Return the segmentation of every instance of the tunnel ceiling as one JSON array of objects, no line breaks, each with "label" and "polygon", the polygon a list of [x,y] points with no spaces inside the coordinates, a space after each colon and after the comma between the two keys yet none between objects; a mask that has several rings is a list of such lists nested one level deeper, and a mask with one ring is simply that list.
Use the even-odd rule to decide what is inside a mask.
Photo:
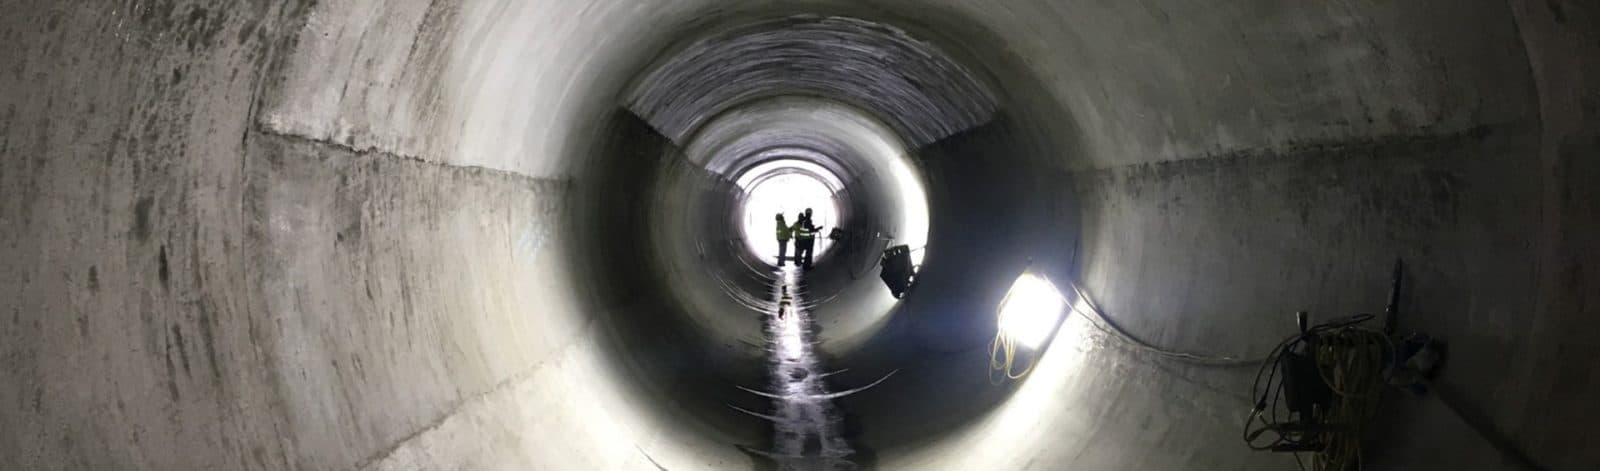
[{"label": "tunnel ceiling", "polygon": [[[803,155],[845,178],[852,217],[885,233],[909,225],[887,162],[916,168],[926,182],[930,254],[910,297],[892,299],[869,271],[878,248],[839,252],[805,278],[831,380],[852,388],[892,378],[838,402],[865,469],[1295,469],[1294,457],[1251,452],[1237,437],[1250,408],[1250,372],[1166,360],[1072,315],[1025,380],[998,387],[987,379],[997,304],[1023,269],[1088,291],[1110,320],[1154,347],[1247,358],[1264,353],[1295,326],[1290,313],[1307,309],[1319,318],[1382,309],[1393,259],[1406,260],[1402,326],[1450,341],[1449,361],[1429,398],[1402,396],[1375,432],[1384,469],[1600,469],[1587,429],[1598,421],[1600,288],[1600,158],[1600,3],[1592,0],[1143,0],[1135,2],[1063,0],[574,0],[106,1],[6,0],[0,9],[0,219],[0,469],[673,469],[762,469],[746,451],[772,435],[771,423],[728,407],[766,408],[766,399],[733,387],[765,384],[760,323],[724,291],[772,294],[728,236],[738,185],[684,156],[722,120],[781,98],[844,104],[888,131],[847,135],[786,118],[729,130],[729,176],[790,146],[841,155]],[[861,137],[894,136],[899,160],[861,158]]]},{"label": "tunnel ceiling", "polygon": [[969,71],[929,44],[886,25],[844,17],[796,16],[736,26],[694,41],[670,55],[639,79],[627,96],[626,106],[674,141],[682,144],[706,121],[735,106],[768,97],[798,95],[821,97],[846,103],[876,114],[915,148],[990,121],[996,109],[994,94]]},{"label": "tunnel ceiling", "polygon": [[748,182],[762,175],[753,173],[758,171],[772,163],[793,160],[819,166],[821,170],[826,170],[831,176],[823,177],[835,190],[842,189],[848,177],[854,181],[848,170],[835,159],[814,149],[804,147],[784,146],[776,146],[762,149],[749,154],[742,165],[726,173],[735,177],[742,186],[749,187]]},{"label": "tunnel ceiling", "polygon": [[689,140],[684,150],[687,160],[708,170],[734,179],[742,168],[772,157],[775,150],[794,149],[805,150],[791,155],[829,167],[844,177],[871,172],[874,166],[881,166],[886,159],[899,158],[905,153],[905,144],[892,128],[857,109],[832,100],[786,97],[763,100],[743,105],[725,112],[706,122]]}]

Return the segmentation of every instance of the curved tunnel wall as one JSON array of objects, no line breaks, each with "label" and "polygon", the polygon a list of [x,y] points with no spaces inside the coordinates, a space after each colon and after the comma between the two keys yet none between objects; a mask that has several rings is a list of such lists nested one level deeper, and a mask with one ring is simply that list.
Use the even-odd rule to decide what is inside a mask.
[{"label": "curved tunnel wall", "polygon": [[[915,150],[927,176],[935,227],[922,291],[953,295],[907,298],[876,339],[837,363],[871,373],[899,369],[896,380],[842,405],[863,412],[861,437],[884,467],[942,467],[1231,468],[1284,465],[1283,458],[1252,454],[1233,443],[1248,377],[1146,359],[1102,338],[1051,347],[1052,367],[1012,390],[987,387],[980,374],[993,304],[1028,259],[1056,278],[1077,277],[1117,321],[1156,344],[1226,354],[1261,353],[1288,328],[1292,310],[1339,313],[1381,306],[1387,264],[1398,254],[1411,264],[1405,324],[1451,338],[1455,365],[1438,386],[1462,414],[1401,401],[1385,458],[1390,466],[1512,466],[1468,425],[1484,425],[1511,438],[1500,445],[1553,469],[1586,469],[1600,460],[1570,428],[1594,420],[1594,292],[1596,147],[1594,9],[1582,2],[1192,3],[977,2],[765,5],[708,14],[710,3],[367,2],[247,4],[221,10],[187,0],[125,4],[8,2],[0,26],[3,103],[0,364],[0,462],[31,468],[281,469],[482,467],[721,468],[751,464],[729,444],[762,433],[761,424],[702,406],[750,399],[706,384],[743,381],[761,372],[650,318],[662,273],[610,269],[650,255],[619,240],[604,252],[575,237],[598,226],[627,234],[625,207],[639,207],[652,171],[671,162],[673,142],[619,109],[630,78],[687,31],[723,20],[782,17],[808,9],[889,22],[940,47],[999,88],[994,119]],[[928,410],[944,411],[924,423],[892,419]]]}]

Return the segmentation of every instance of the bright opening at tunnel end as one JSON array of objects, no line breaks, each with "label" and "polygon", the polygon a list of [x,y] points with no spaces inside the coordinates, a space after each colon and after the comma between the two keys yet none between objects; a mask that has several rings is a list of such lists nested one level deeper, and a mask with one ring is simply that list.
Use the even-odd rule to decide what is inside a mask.
[{"label": "bright opening at tunnel end", "polygon": [[[824,230],[837,227],[839,210],[834,191],[822,180],[807,173],[793,172],[766,177],[752,184],[747,190],[740,219],[743,235],[747,248],[762,260],[776,263],[779,255],[779,247],[775,232],[776,226],[775,216],[783,215],[783,224],[791,226],[797,222],[801,213],[808,209],[813,210],[812,218],[814,225]],[[814,257],[826,253],[831,243],[827,237],[817,237]],[[792,241],[786,256],[794,256],[795,247]],[[784,169],[774,169],[773,172],[780,172]]]},{"label": "bright opening at tunnel end", "polygon": [[[603,470],[1300,470],[1600,470],[1600,447],[1584,438],[1600,420],[1600,74],[1600,0],[1211,1],[929,0],[0,0],[0,330],[0,470]],[[817,231],[805,230],[811,271],[778,256],[783,229],[810,207]]]}]

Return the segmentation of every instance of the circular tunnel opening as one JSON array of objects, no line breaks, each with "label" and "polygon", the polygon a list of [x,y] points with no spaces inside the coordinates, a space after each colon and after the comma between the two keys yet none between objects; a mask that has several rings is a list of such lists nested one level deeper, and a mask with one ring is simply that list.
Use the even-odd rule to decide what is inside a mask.
[{"label": "circular tunnel opening", "polygon": [[818,341],[837,352],[849,351],[884,325],[895,303],[876,275],[879,256],[887,246],[909,245],[920,257],[929,235],[928,204],[919,167],[898,134],[866,111],[835,101],[799,96],[771,97],[729,109],[696,130],[682,148],[668,144],[660,150],[666,157],[641,172],[648,190],[645,232],[653,234],[637,259],[651,262],[639,267],[664,274],[663,287],[672,306],[701,334],[758,345],[764,341],[758,324],[748,320],[764,311],[763,300],[780,277],[771,270],[776,263],[776,216],[783,213],[786,224],[794,225],[800,213],[810,208],[819,230],[813,268],[802,279],[819,318],[827,321]]},{"label": "circular tunnel opening", "polygon": [[[826,228],[839,228],[841,206],[848,206],[849,202],[840,202],[839,198],[843,185],[839,178],[822,166],[799,159],[780,159],[761,164],[746,171],[737,178],[742,192],[739,203],[742,235],[747,249],[760,260],[783,264],[777,259],[782,251],[787,257],[794,253],[781,250],[776,232],[785,232],[798,223],[799,215],[808,210],[812,211],[812,223],[826,234]],[[815,243],[814,257],[822,257],[833,245],[833,240],[827,237],[818,237]]]},{"label": "circular tunnel opening", "polygon": [[[992,81],[1018,74],[1004,58],[976,61],[982,55],[964,47],[947,51],[926,40],[940,35],[926,30],[904,31],[880,22],[845,17],[789,16],[752,19],[730,14],[727,24],[696,29],[644,67],[624,95],[624,109],[609,119],[588,178],[597,182],[579,214],[610,214],[584,223],[578,239],[594,245],[578,260],[596,281],[630,291],[629,302],[599,302],[619,363],[640,389],[681,402],[659,413],[703,427],[703,433],[759,451],[774,445],[751,437],[770,437],[773,413],[783,409],[751,391],[767,381],[771,334],[764,321],[781,309],[786,286],[805,315],[804,343],[831,374],[818,380],[832,401],[855,449],[910,447],[983,415],[1009,391],[972,383],[965,377],[986,365],[985,346],[995,331],[994,307],[1026,257],[1041,209],[1059,203],[1067,187],[1040,182],[1067,136],[1042,132],[1051,105],[1009,99],[1037,85],[1022,78],[1002,94]],[[775,215],[783,212],[789,225],[808,206],[821,226],[815,269],[800,275],[776,271]],[[879,280],[878,263],[885,248],[900,245],[909,247],[920,286],[900,300]],[[839,240],[824,237],[838,228]]]},{"label": "circular tunnel opening", "polygon": [[[1553,469],[1595,469],[1600,448],[1573,445],[1600,412],[1577,387],[1593,309],[1594,180],[1596,51],[1594,1],[1502,2],[1108,2],[924,0],[445,2],[418,0],[322,2],[73,2],[18,0],[0,6],[7,72],[0,75],[0,260],[0,394],[0,469],[735,469],[794,456],[772,445],[781,411],[757,392],[828,396],[858,469],[1267,469],[1294,465],[1287,455],[1251,454],[1234,436],[1250,408],[1248,372],[1172,364],[1068,315],[1025,382],[994,385],[984,375],[997,322],[1042,334],[1053,322],[997,309],[1007,293],[1083,287],[1117,324],[1154,345],[1221,354],[1264,354],[1302,308],[1322,315],[1380,308],[1392,259],[1406,258],[1403,329],[1431,330],[1455,344],[1448,375],[1449,407],[1400,407],[1376,438],[1397,469],[1485,469],[1506,445]],[[744,175],[776,158],[818,165],[845,233],[811,272],[774,271],[749,246],[772,235],[743,229]],[[828,392],[770,388],[770,310],[796,282],[807,321],[782,324],[783,352],[817,359],[792,371]],[[877,254],[889,243],[921,248],[917,290],[896,300],[874,279]],[[796,454],[826,456],[806,441]]]}]

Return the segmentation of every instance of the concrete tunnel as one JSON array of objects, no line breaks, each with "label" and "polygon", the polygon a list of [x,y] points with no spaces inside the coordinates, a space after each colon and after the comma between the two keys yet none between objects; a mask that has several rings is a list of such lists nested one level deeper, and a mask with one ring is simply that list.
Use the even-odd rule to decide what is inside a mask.
[{"label": "concrete tunnel", "polygon": [[[1185,362],[1127,342],[1069,314],[1022,379],[994,384],[987,375],[998,304],[1022,272],[1084,289],[1108,319],[1150,346],[1214,357],[1259,358],[1295,329],[1294,311],[1322,319],[1384,309],[1395,259],[1404,261],[1399,326],[1448,340],[1448,360],[1428,395],[1385,394],[1363,458],[1372,469],[1597,469],[1600,453],[1587,429],[1600,419],[1600,190],[1600,5],[1585,0],[909,1],[421,1],[0,1],[0,356],[0,469],[814,469],[766,453],[780,438],[767,414],[764,317],[776,279],[740,218],[754,181],[795,175],[828,185],[834,226],[847,231],[803,276],[814,353],[836,390],[836,432],[850,447],[829,469],[1296,469],[1292,455],[1251,451],[1241,440],[1255,368]],[[876,278],[877,253],[890,243],[915,245],[922,264],[915,290],[895,300]]]}]

